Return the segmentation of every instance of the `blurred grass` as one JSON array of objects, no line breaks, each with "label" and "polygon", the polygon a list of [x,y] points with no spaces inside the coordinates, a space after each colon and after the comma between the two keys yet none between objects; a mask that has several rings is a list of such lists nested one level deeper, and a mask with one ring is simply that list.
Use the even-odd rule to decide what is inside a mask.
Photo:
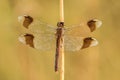
[{"label": "blurred grass", "polygon": [[[100,29],[93,33],[93,36],[97,38],[100,44],[96,47],[94,47],[77,52],[73,54],[66,53],[65,56],[65,72],[65,80],[120,80],[120,75],[119,77],[120,71],[120,49],[119,51],[120,44],[120,40],[119,36],[120,32],[120,26],[119,22],[120,17],[119,14],[120,4],[119,6],[120,1],[119,0],[113,1],[115,0],[65,0],[65,24],[68,25],[77,24],[83,21],[86,21],[92,18],[97,18],[103,21],[103,25]],[[45,52],[38,51],[23,45],[17,40],[18,37],[21,32],[19,25],[17,21],[17,16],[25,14],[29,14],[31,15],[42,19],[48,23],[55,25],[59,20],[59,1],[53,0],[50,1],[48,0],[1,0],[0,7],[0,22],[1,20],[0,27],[1,27],[0,32],[0,37],[1,35],[0,42],[0,80],[54,80],[59,80],[59,75],[54,72],[54,51],[43,53]]]}]

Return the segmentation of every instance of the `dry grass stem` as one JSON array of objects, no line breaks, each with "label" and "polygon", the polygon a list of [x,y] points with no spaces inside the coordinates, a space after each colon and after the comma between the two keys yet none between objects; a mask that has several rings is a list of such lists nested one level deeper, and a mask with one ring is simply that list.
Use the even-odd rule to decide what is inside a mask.
[{"label": "dry grass stem", "polygon": [[60,0],[60,22],[64,22],[64,0]]},{"label": "dry grass stem", "polygon": [[[60,80],[64,80],[64,37],[62,37],[61,44],[61,49],[60,52],[61,50],[60,55]],[[63,4],[64,0],[60,0],[60,22],[64,22],[64,2]]]}]

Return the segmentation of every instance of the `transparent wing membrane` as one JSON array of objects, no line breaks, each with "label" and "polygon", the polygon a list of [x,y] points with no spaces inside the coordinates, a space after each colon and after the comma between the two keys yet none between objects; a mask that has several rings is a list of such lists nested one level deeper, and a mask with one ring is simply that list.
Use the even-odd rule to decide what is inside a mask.
[{"label": "transparent wing membrane", "polygon": [[67,36],[80,37],[85,37],[90,36],[91,33],[90,30],[86,24],[79,24],[81,25],[77,25],[68,27],[65,28],[65,35]]},{"label": "transparent wing membrane", "polygon": [[74,37],[74,38],[71,36],[65,36],[64,41],[64,47],[66,51],[76,51],[80,50],[83,44],[83,38],[81,37]]},{"label": "transparent wing membrane", "polygon": [[44,34],[44,36],[40,34],[41,35],[35,34],[34,45],[36,49],[43,50],[43,51],[46,50],[51,50],[55,49],[56,44],[56,40],[55,35],[48,34]]},{"label": "transparent wing membrane", "polygon": [[29,26],[29,30],[34,33],[41,34],[53,34],[54,35],[56,31],[56,28],[52,26],[46,24],[36,20],[34,20],[34,22]]}]

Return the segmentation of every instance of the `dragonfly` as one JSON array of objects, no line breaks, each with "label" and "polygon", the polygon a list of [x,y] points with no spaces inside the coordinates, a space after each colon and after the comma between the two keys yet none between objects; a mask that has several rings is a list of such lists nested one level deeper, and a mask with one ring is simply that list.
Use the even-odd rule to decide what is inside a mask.
[{"label": "dragonfly", "polygon": [[64,44],[63,45],[65,49],[65,51],[79,51],[79,50],[94,46],[96,46],[98,43],[98,41],[94,38],[91,37],[91,32],[93,32],[102,25],[102,22],[100,20],[96,19],[92,19],[87,22],[84,24],[77,25],[71,26],[69,27],[65,26],[64,22],[58,22],[56,27],[53,26],[40,21],[28,15],[18,16],[18,20],[21,24],[23,28],[24,27],[27,31],[27,32],[21,35],[20,34],[19,41],[33,48],[41,50],[46,50],[44,51],[56,49],[55,58],[55,72],[58,71],[58,60],[60,52],[61,42],[61,40]]}]

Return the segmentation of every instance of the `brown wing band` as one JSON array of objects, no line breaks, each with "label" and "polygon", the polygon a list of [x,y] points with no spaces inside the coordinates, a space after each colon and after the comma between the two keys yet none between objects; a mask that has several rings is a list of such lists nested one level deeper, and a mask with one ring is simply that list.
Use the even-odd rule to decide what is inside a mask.
[{"label": "brown wing band", "polygon": [[87,48],[90,47],[91,44],[93,40],[92,37],[88,37],[84,39],[82,48],[81,49]]},{"label": "brown wing band", "polygon": [[26,28],[28,28],[29,25],[33,22],[33,18],[31,16],[25,15],[24,18],[25,18],[23,22],[23,26]]},{"label": "brown wing band", "polygon": [[34,36],[32,34],[28,34],[28,33],[24,35],[27,46],[28,44],[29,46],[34,48],[34,42],[33,44]]},{"label": "brown wing band", "polygon": [[102,25],[102,21],[101,21],[97,19],[93,19],[89,21],[88,20],[87,24],[91,31],[92,33],[94,31]]},{"label": "brown wing band", "polygon": [[91,31],[91,32],[95,31],[96,27],[96,26],[95,22],[97,21],[91,20],[90,21],[89,20],[87,24]]}]

